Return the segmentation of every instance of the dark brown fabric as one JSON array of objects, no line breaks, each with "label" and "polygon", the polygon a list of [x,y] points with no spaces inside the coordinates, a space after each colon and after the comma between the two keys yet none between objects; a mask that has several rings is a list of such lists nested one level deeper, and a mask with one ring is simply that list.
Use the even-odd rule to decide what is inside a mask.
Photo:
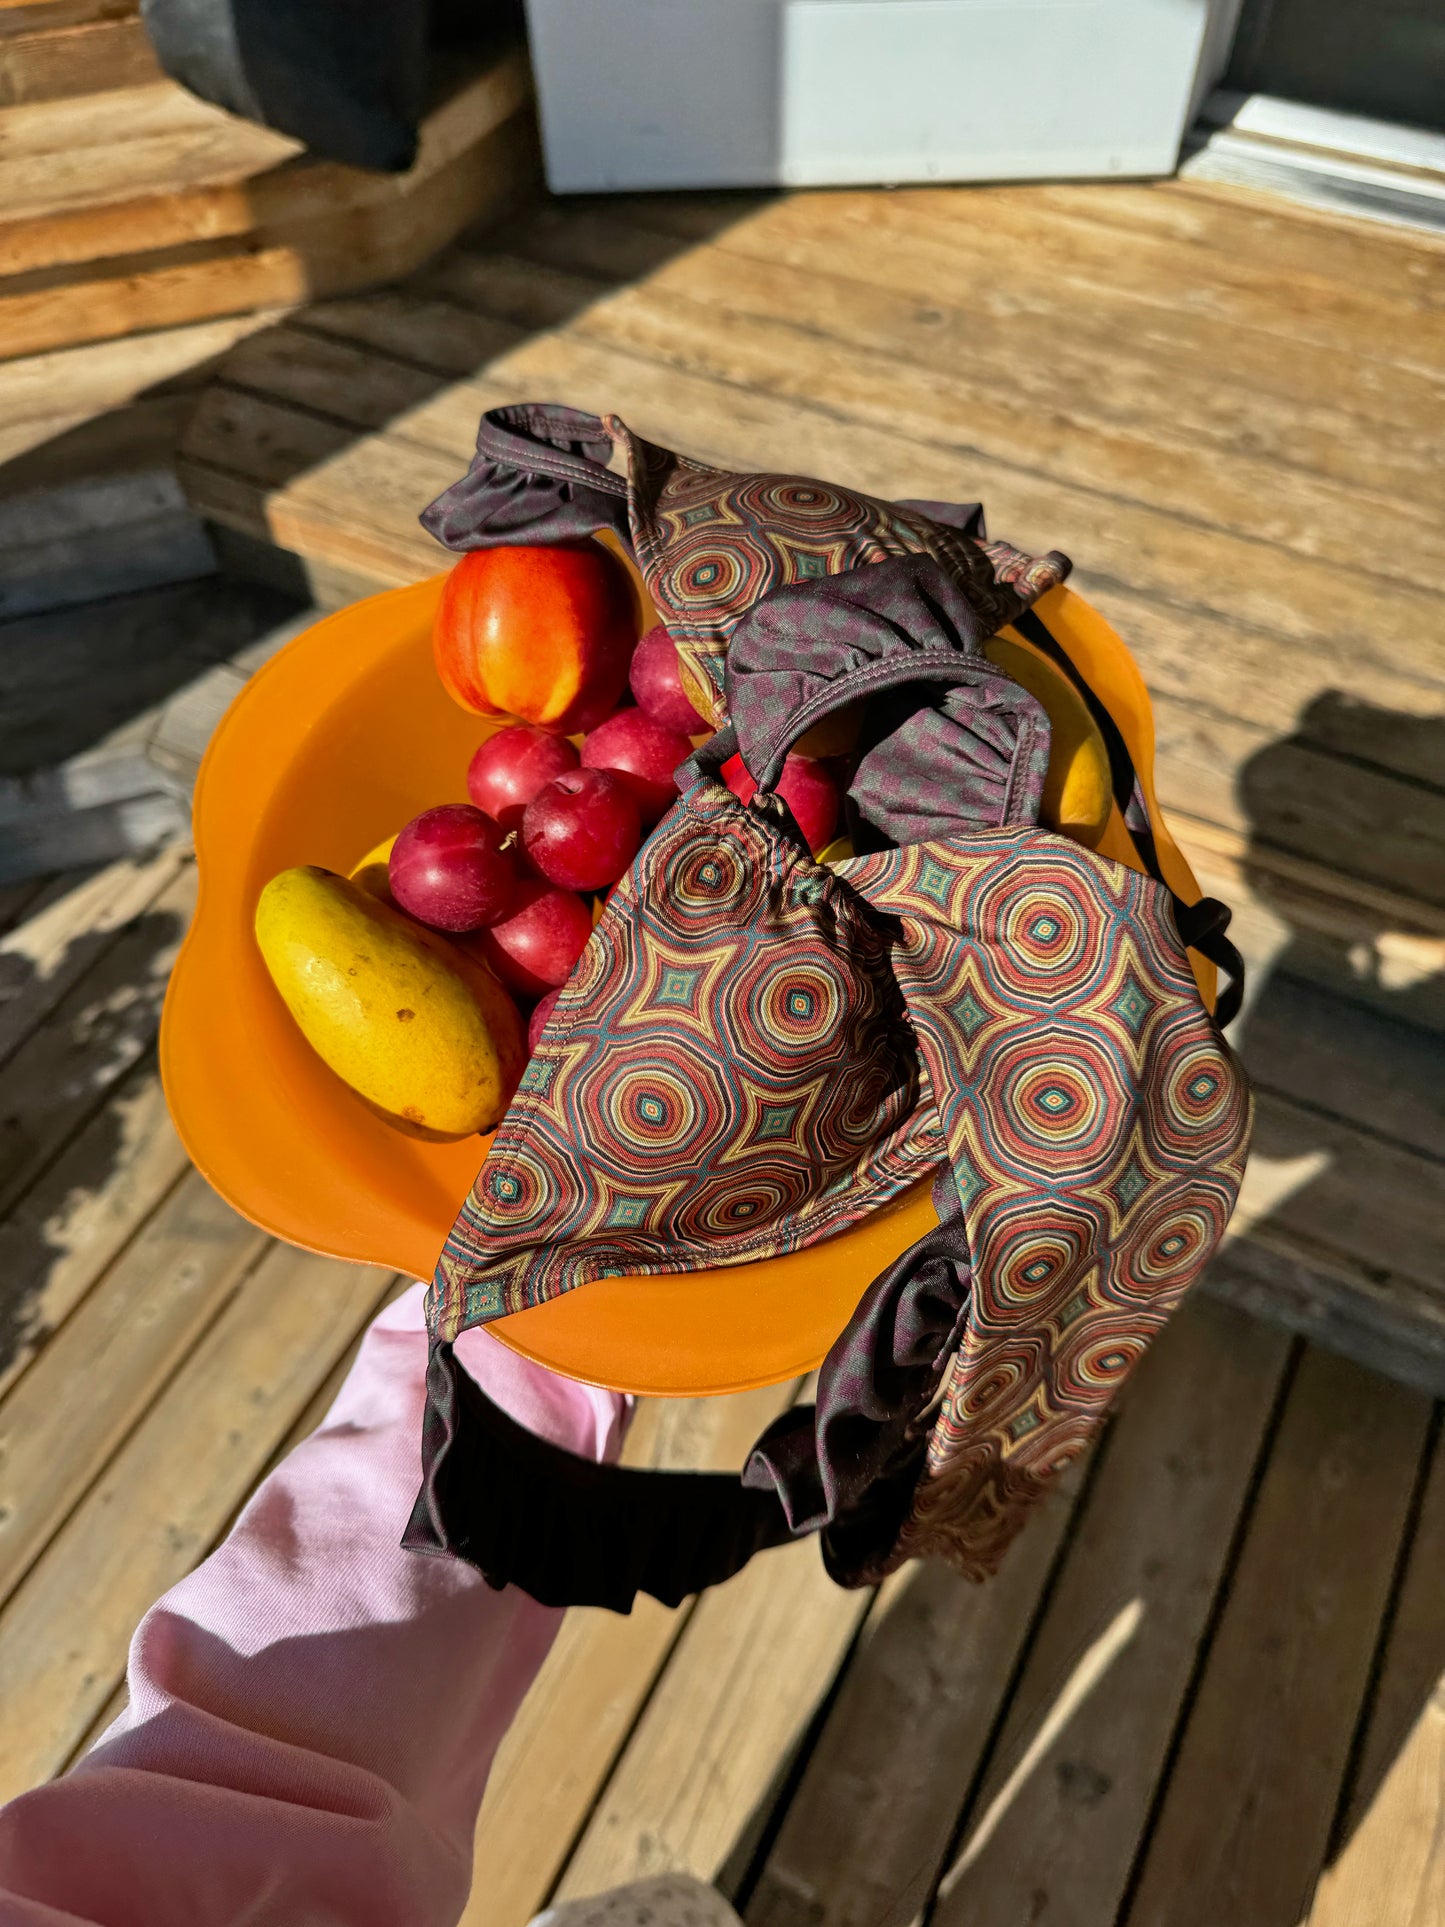
[{"label": "dark brown fabric", "polygon": [[928,1428],[918,1422],[951,1355],[967,1296],[967,1244],[953,1193],[953,1215],[875,1279],[820,1371],[817,1404],[794,1406],[757,1440],[741,1476],[599,1466],[536,1438],[507,1417],[469,1378],[446,1343],[431,1347],[423,1444],[426,1477],[402,1543],[410,1550],[453,1553],[477,1568],[494,1588],[514,1583],[545,1605],[595,1605],[627,1613],[640,1591],[670,1606],[735,1574],[757,1552],[821,1530],[825,1565],[838,1583],[851,1584],[898,1538],[922,1467]]},{"label": "dark brown fabric", "polygon": [[528,403],[494,409],[480,419],[476,454],[466,474],[423,513],[421,523],[439,541],[456,552],[505,545],[550,544],[584,537],[606,528],[629,541],[626,479],[606,469],[612,440],[597,417],[555,404]]}]

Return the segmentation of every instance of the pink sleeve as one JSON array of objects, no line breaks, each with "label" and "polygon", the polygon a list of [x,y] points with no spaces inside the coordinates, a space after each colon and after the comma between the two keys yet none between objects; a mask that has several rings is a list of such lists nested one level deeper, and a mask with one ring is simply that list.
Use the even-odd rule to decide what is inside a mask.
[{"label": "pink sleeve", "polygon": [[[497,1593],[460,1562],[401,1552],[398,1542],[419,1485],[419,1442],[427,1346],[418,1284],[374,1322],[327,1421],[260,1486],[224,1544],[145,1615],[130,1647],[128,1709],[67,1777],[18,1798],[0,1812],[0,1920],[8,1927],[81,1922],[116,1927],[297,1927],[301,1921],[370,1927],[451,1927],[467,1897],[474,1825],[493,1754],[549,1648],[562,1616],[512,1589]],[[494,1400],[538,1435],[596,1459],[616,1455],[626,1411],[621,1397],[552,1377],[478,1330],[460,1340],[457,1354]]]}]

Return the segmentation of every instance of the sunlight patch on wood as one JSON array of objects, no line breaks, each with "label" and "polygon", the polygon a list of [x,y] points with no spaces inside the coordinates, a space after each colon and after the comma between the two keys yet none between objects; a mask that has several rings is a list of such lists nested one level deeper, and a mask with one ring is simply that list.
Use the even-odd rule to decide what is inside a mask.
[{"label": "sunlight patch on wood", "polygon": [[1021,1759],[990,1804],[939,1887],[939,1899],[946,1899],[981,1855],[999,1824],[1081,1706],[1134,1638],[1145,1616],[1144,1601],[1137,1597],[1122,1608],[1098,1638],[1085,1651]]}]

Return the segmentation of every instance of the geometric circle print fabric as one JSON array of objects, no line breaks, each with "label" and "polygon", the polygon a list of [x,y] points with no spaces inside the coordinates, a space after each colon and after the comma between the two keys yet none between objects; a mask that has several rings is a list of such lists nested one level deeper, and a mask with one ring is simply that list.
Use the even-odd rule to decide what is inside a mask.
[{"label": "geometric circle print fabric", "polygon": [[879,931],[848,893],[718,784],[704,779],[678,803],[617,889],[554,1013],[441,1257],[429,1310],[438,1336],[538,1303],[597,1277],[715,1267],[788,1252],[843,1230],[938,1165],[944,1154]]},{"label": "geometric circle print fabric", "polygon": [[1164,888],[1044,830],[979,834],[858,859],[842,867],[851,886],[899,927],[890,962],[909,1010],[963,1207],[972,1259],[972,1297],[960,1344],[949,1367],[913,1514],[887,1568],[926,1550],[978,1578],[993,1570],[1043,1485],[1082,1449],[1126,1375],[1219,1242],[1236,1201],[1249,1134],[1250,1102],[1243,1073],[1201,1004]]},{"label": "geometric circle print fabric", "polygon": [[901,555],[928,555],[962,586],[992,634],[1068,573],[1068,562],[1055,552],[1039,558],[977,536],[980,512],[965,513],[968,533],[910,504],[887,502],[814,479],[776,474],[737,474],[708,466],[649,443],[611,416],[604,425],[626,458],[630,485],[629,513],[633,543],[650,592],[680,651],[695,671],[694,682],[714,691],[713,721],[724,718],[723,681],[728,638],[742,615],[780,587],[819,580]]}]

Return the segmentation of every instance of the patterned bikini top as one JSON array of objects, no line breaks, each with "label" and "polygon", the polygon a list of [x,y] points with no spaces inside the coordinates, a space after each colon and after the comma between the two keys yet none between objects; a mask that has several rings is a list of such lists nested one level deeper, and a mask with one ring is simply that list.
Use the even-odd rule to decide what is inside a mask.
[{"label": "patterned bikini top", "polygon": [[609,528],[631,547],[679,652],[693,669],[692,686],[714,691],[713,722],[725,718],[725,664],[731,633],[746,612],[781,588],[816,581],[895,556],[927,555],[966,590],[963,617],[969,637],[982,641],[1068,575],[1068,560],[1056,552],[1037,558],[985,537],[982,508],[925,501],[886,502],[809,478],[724,471],[647,442],[615,417],[600,418],[552,404],[518,404],[484,414],[469,472],[422,515],[423,526],[451,549],[563,541]]},{"label": "patterned bikini top", "polygon": [[[983,542],[980,511],[896,510],[818,483],[703,471],[612,428],[631,458],[631,532],[668,623],[700,581],[696,532],[711,527],[727,607],[694,607],[688,641],[714,674],[726,723],[680,772],[683,794],[617,889],[551,1018],[442,1255],[428,1303],[433,1342],[420,1494],[406,1543],[452,1551],[549,1602],[629,1606],[638,1589],[672,1602],[733,1572],[756,1548],[816,1530],[835,1578],[869,1584],[911,1555],[940,1555],[974,1578],[991,1572],[1046,1481],[1082,1449],[1119,1385],[1223,1235],[1242,1176],[1250,1114],[1244,1077],[1198,994],[1186,942],[1231,961],[1219,905],[1181,905],[1154,874],[1146,822],[1136,871],[1038,826],[1050,727],[1041,705],[979,653],[1003,612],[1068,665],[1026,603],[1068,566]],[[451,1347],[459,1331],[605,1277],[729,1266],[827,1239],[921,1178],[932,1177],[940,1224],[872,1282],[821,1370],[816,1406],[797,1406],[758,1440],[741,1479],[593,1468],[521,1434],[462,1373]],[[571,537],[617,490],[595,481],[600,423],[568,414],[586,470],[502,487],[495,437],[484,436],[481,482],[448,491],[427,518],[457,546],[487,540],[499,512],[505,539]],[[860,855],[832,869],[816,863],[774,787],[791,744],[813,723],[866,695],[869,721],[849,793]],[[1140,794],[1111,722],[1117,800],[1139,821]],[[745,807],[718,776],[738,751],[759,784]],[[557,426],[563,410],[510,410],[498,433]],[[826,499],[838,507],[802,547],[796,513]],[[814,580],[806,556],[842,561]],[[858,544],[896,544],[859,560]]]}]

